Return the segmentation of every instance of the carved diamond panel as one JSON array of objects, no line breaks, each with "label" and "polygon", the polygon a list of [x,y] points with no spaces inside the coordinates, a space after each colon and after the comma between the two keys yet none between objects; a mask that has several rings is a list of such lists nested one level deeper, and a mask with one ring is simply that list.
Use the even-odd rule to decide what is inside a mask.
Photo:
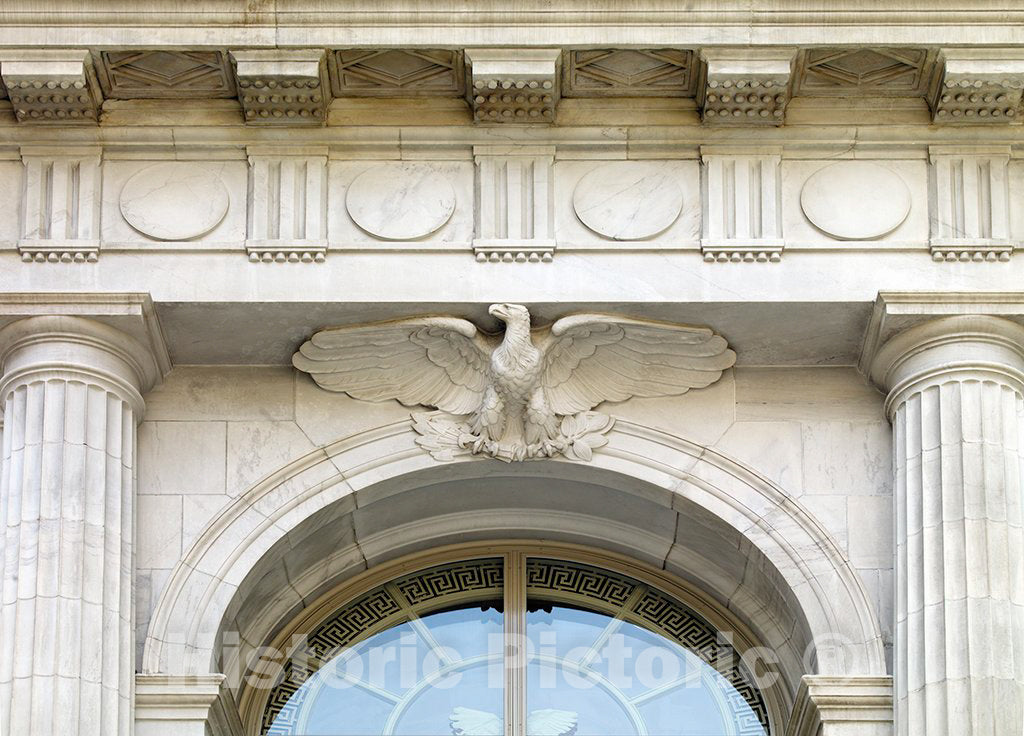
[{"label": "carved diamond panel", "polygon": [[335,96],[424,96],[461,97],[465,90],[465,62],[460,51],[419,49],[413,50],[387,49],[367,50],[337,50],[328,57],[331,82]]},{"label": "carved diamond panel", "polygon": [[587,97],[616,96],[691,96],[695,94],[698,76],[694,53],[686,50],[666,49],[641,50],[637,49],[618,50],[579,50],[570,52],[564,71],[564,96]]},{"label": "carved diamond panel", "polygon": [[935,53],[923,49],[893,48],[859,48],[855,49],[813,49],[802,51],[797,64],[798,73],[794,94],[821,95],[923,96],[927,91],[934,71]]},{"label": "carved diamond panel", "polygon": [[227,55],[220,51],[178,51],[151,50],[147,51],[105,51],[101,53],[98,74],[102,89],[107,97],[119,99],[200,97],[226,98],[234,96],[235,88]]}]

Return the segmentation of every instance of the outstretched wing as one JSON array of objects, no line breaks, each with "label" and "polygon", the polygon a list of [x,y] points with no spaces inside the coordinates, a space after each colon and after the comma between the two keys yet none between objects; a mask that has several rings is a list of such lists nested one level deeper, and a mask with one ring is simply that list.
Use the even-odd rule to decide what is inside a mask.
[{"label": "outstretched wing", "polygon": [[457,414],[470,413],[478,409],[488,382],[490,348],[472,323],[458,318],[425,317],[384,323],[326,329],[313,335],[292,358],[295,367],[310,374],[321,387],[334,391],[344,392],[355,398],[376,401],[395,399],[406,405],[427,405]]},{"label": "outstretched wing", "polygon": [[570,736],[575,733],[577,726],[578,713],[554,709],[542,709],[531,712],[528,717],[526,732],[527,736]]},{"label": "outstretched wing", "polygon": [[590,409],[604,401],[622,401],[632,397],[652,397],[676,395],[712,384],[735,362],[735,353],[728,349],[726,341],[706,328],[677,325],[596,314],[581,314],[562,318],[552,325],[550,338],[545,348],[544,369],[541,380],[550,406],[557,414],[572,414]]},{"label": "outstretched wing", "polygon": [[459,706],[454,708],[449,718],[453,736],[502,736],[503,730],[501,719],[495,714]]}]

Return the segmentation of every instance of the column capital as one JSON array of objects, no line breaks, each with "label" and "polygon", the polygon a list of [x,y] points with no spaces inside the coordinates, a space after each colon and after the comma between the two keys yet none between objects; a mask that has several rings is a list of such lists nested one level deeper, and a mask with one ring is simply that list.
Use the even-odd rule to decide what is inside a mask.
[{"label": "column capital", "polygon": [[873,382],[888,393],[886,404],[887,416],[909,394],[953,380],[987,380],[1009,385],[1024,396],[1024,326],[1003,317],[974,314],[964,314],[937,318],[901,331],[880,345],[870,364],[869,375]]},{"label": "column capital", "polygon": [[966,378],[968,371],[1013,384],[1018,391],[1024,390],[1024,292],[880,292],[865,334],[858,366],[860,371],[882,390],[888,393],[887,410],[895,405],[897,394],[913,387],[922,388],[920,381],[933,377],[938,383],[949,379],[957,372]]},{"label": "column capital", "polygon": [[77,379],[104,386],[130,403],[140,420],[144,405],[141,396],[159,383],[170,368],[170,361],[149,297],[144,295],[0,294],[0,396],[13,386],[40,379],[55,378]]}]

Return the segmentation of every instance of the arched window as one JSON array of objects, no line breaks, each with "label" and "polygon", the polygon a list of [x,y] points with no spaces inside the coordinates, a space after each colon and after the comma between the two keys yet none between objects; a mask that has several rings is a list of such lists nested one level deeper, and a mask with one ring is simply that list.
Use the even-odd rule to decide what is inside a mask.
[{"label": "arched window", "polygon": [[642,579],[582,561],[504,550],[495,555],[427,567],[370,588],[307,627],[291,647],[262,702],[260,733],[275,736],[603,736],[767,736],[770,732],[767,703],[737,651],[704,617],[669,593]]}]

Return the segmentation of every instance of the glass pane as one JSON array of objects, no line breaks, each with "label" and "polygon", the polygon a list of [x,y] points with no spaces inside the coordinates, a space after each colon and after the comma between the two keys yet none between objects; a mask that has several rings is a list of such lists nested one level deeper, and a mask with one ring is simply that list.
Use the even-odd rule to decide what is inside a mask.
[{"label": "glass pane", "polygon": [[304,705],[290,733],[314,736],[370,736],[376,734],[394,734],[402,736],[434,736],[451,733],[452,714],[461,707],[488,714],[500,722],[503,714],[503,677],[501,651],[502,613],[495,608],[476,605],[425,615],[414,624],[408,621],[370,637],[325,663],[295,695]]},{"label": "glass pane", "polygon": [[[454,722],[471,722],[476,731],[491,722],[502,723],[504,705],[502,563],[501,559],[463,562],[414,573],[377,588],[339,610],[309,633],[304,651],[309,656],[309,666],[292,665],[271,694],[264,722],[267,736],[437,736],[453,733]],[[287,677],[297,671],[312,672],[307,679]]]},{"label": "glass pane", "polygon": [[767,736],[765,705],[729,646],[719,642],[714,628],[679,602],[632,579],[585,565],[533,558],[527,563],[528,595],[527,736]]}]

